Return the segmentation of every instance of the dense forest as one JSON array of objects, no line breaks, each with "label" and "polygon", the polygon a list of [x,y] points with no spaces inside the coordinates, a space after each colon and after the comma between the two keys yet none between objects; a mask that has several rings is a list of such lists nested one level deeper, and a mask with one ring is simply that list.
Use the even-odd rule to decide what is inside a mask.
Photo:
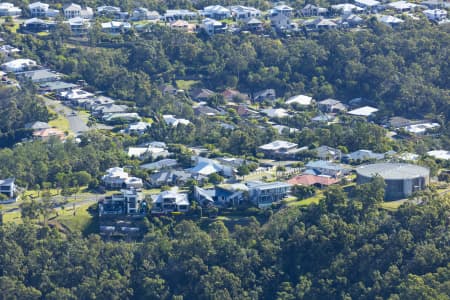
[{"label": "dense forest", "polygon": [[21,225],[4,225],[0,230],[2,245],[0,257],[2,299],[281,299],[450,299],[450,242],[449,237],[450,199],[430,194],[425,196],[422,205],[405,204],[393,213],[381,209],[377,206],[384,194],[374,185],[362,185],[351,201],[341,188],[330,189],[320,204],[301,209],[289,208],[273,213],[266,212],[267,223],[260,223],[254,217],[245,223],[228,227],[221,221],[196,222],[187,220],[178,222],[168,218],[153,218],[148,225],[149,231],[142,242],[135,243],[117,242],[106,242],[94,235],[85,238],[77,235],[66,236],[50,228],[38,228],[27,221]]}]

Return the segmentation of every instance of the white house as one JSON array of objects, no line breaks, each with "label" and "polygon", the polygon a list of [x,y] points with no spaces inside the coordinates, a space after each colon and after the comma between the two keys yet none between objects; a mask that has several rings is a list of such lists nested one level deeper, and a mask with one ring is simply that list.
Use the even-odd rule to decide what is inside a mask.
[{"label": "white house", "polygon": [[259,18],[261,15],[261,11],[253,7],[250,7],[238,5],[236,6],[231,6],[230,8],[231,14],[236,21],[248,22],[250,20],[254,18]]},{"label": "white house", "polygon": [[220,5],[211,5],[213,6],[208,6],[204,8],[201,12],[202,15],[206,17],[218,20],[226,19],[231,17],[231,13],[230,9],[228,9]]},{"label": "white house", "polygon": [[0,2],[0,16],[20,16],[22,12],[23,11],[19,8],[14,6],[14,4],[6,2],[2,2],[1,4]]},{"label": "white house", "polygon": [[304,95],[295,95],[297,96],[293,96],[287,99],[285,103],[289,105],[298,104],[296,105],[306,106],[310,106],[313,102],[313,101],[312,97]]},{"label": "white house", "polygon": [[77,36],[87,35],[89,29],[91,26],[90,22],[88,20],[81,17],[74,17],[65,22],[70,25],[69,26],[71,30],[71,34]]},{"label": "white house", "polygon": [[9,72],[20,72],[28,70],[34,67],[38,67],[36,61],[29,59],[16,59],[2,64],[1,66],[4,71]]},{"label": "white house", "polygon": [[364,9],[353,4],[347,3],[341,3],[343,4],[332,5],[331,8],[333,11],[338,12],[343,15],[347,15],[353,13],[359,13],[363,12]]},{"label": "white house", "polygon": [[197,17],[197,13],[184,9],[178,9],[176,10],[167,10],[163,17],[166,22],[172,22],[178,20],[187,20],[194,19]]},{"label": "white house", "polygon": [[437,159],[446,160],[450,160],[450,151],[444,150],[433,150],[428,152],[427,151],[427,155],[431,156]]},{"label": "white house", "polygon": [[273,108],[269,108],[267,109],[261,110],[262,113],[266,115],[270,118],[284,118],[289,116],[288,111],[282,108],[275,109]]},{"label": "white house", "polygon": [[430,10],[424,10],[423,12],[427,18],[429,20],[438,22],[446,19],[447,17],[447,11],[440,9],[434,9]]},{"label": "white house", "polygon": [[246,185],[248,186],[249,200],[260,208],[270,207],[274,203],[284,199],[289,193],[291,188],[291,184],[280,182],[265,183],[261,182],[248,182]]},{"label": "white house", "polygon": [[271,21],[272,26],[276,28],[278,30],[283,30],[290,29],[294,26],[291,22],[291,17],[293,13],[293,8],[290,7],[286,5],[278,5],[269,11],[269,17]]},{"label": "white house", "polygon": [[170,125],[174,127],[178,126],[179,124],[188,125],[191,123],[189,120],[181,118],[177,118],[173,115],[163,115],[163,118],[166,123],[166,124]]},{"label": "white house", "polygon": [[123,168],[115,167],[107,170],[105,175],[101,178],[104,185],[109,188],[124,188],[122,187],[139,189],[143,187],[142,179],[136,177],[132,177],[126,172],[125,172]]},{"label": "white house", "polygon": [[55,9],[50,9],[48,4],[40,2],[35,2],[28,5],[28,10],[29,8],[32,17],[42,18],[47,17],[56,17],[59,13],[59,11]]},{"label": "white house", "polygon": [[356,5],[369,11],[373,11],[375,10],[380,6],[380,2],[376,0],[355,0],[355,5]]},{"label": "white house", "polygon": [[387,15],[380,15],[382,16],[378,16],[378,21],[385,24],[390,26],[395,27],[404,22],[403,20],[393,16]]},{"label": "white house", "polygon": [[91,19],[93,16],[93,9],[89,7],[85,7],[83,8],[79,5],[77,4],[72,3],[65,5],[63,8],[64,15],[66,19],[70,19],[78,17],[80,17],[84,19]]},{"label": "white house", "polygon": [[387,6],[395,10],[400,13],[400,12],[404,12],[409,11],[414,9],[419,6],[416,4],[404,1],[395,1],[397,2],[392,2],[387,4]]},{"label": "white house", "polygon": [[364,106],[347,112],[348,114],[356,116],[368,117],[372,115],[377,112],[378,112],[378,109],[373,107],[368,106]]},{"label": "white house", "polygon": [[135,21],[146,20],[158,20],[162,17],[161,16],[157,11],[149,11],[148,9],[141,7],[134,9],[131,16],[131,19]]},{"label": "white house", "polygon": [[165,191],[161,193],[154,199],[151,211],[152,214],[166,214],[174,212],[179,212],[181,213],[189,211],[189,206],[188,195],[184,193],[179,193],[175,191]]},{"label": "white house", "polygon": [[106,33],[113,34],[117,34],[122,33],[131,29],[131,24],[127,22],[115,21],[109,21],[111,22],[101,23],[101,25],[102,31]]},{"label": "white house", "polygon": [[99,216],[110,215],[132,214],[143,213],[146,211],[147,204],[145,200],[142,200],[141,194],[134,189],[123,189],[118,193],[108,196],[103,199],[99,201]]},{"label": "white house", "polygon": [[428,130],[436,128],[438,128],[441,126],[437,123],[427,122],[425,123],[413,124],[403,127],[406,131],[415,134],[425,134]]},{"label": "white house", "polygon": [[208,18],[206,18],[202,20],[201,28],[202,28],[210,35],[218,34],[219,33],[223,33],[226,31],[227,27],[226,23],[222,23],[214,19]]}]

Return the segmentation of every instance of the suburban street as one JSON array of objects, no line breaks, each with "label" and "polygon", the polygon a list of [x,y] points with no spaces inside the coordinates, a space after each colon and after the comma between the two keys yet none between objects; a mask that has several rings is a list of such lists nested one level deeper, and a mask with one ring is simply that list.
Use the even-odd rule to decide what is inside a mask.
[{"label": "suburban street", "polygon": [[47,106],[53,107],[57,114],[62,114],[69,122],[70,130],[77,136],[82,133],[87,131],[91,129],[87,125],[87,120],[85,120],[81,117],[79,112],[73,109],[62,104],[58,101],[54,100],[44,97],[44,100]]}]

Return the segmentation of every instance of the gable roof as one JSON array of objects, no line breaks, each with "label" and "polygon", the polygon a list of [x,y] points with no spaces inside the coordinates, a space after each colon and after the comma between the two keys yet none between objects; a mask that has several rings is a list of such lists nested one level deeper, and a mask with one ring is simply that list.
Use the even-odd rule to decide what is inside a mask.
[{"label": "gable roof", "polygon": [[326,186],[334,184],[340,181],[339,180],[339,179],[327,176],[305,174],[304,174],[303,175],[299,175],[294,177],[287,181],[290,184],[294,185],[298,185],[309,186],[318,184]]}]

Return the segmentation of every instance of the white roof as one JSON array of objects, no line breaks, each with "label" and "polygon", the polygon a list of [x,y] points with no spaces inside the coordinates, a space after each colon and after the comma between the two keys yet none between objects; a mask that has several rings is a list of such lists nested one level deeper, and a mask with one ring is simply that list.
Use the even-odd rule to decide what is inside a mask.
[{"label": "white roof", "polygon": [[355,0],[356,5],[357,4],[361,4],[368,7],[376,6],[380,4],[380,2],[375,0]]},{"label": "white roof", "polygon": [[77,4],[73,3],[71,3],[67,5],[63,8],[64,11],[73,10],[81,10],[81,6]]},{"label": "white roof", "polygon": [[189,120],[180,118],[180,119],[177,118],[173,115],[163,115],[163,118],[166,123],[175,127],[179,124],[187,125],[191,123],[190,122]]},{"label": "white roof", "polygon": [[363,106],[365,107],[362,107],[349,111],[348,114],[358,116],[362,116],[367,117],[378,111],[378,109],[373,107],[367,106]]},{"label": "white roof", "polygon": [[411,133],[420,134],[425,133],[428,129],[437,128],[441,126],[437,123],[422,123],[420,124],[415,124],[404,127],[405,130]]},{"label": "white roof", "polygon": [[398,1],[394,2],[388,3],[388,6],[392,8],[400,10],[409,9],[416,7],[417,5],[413,3],[411,3],[404,1]]},{"label": "white roof", "polygon": [[332,9],[336,10],[340,10],[344,12],[350,12],[354,10],[356,11],[360,11],[363,9],[353,4],[347,3],[342,3],[344,4],[331,5]]},{"label": "white roof", "polygon": [[129,125],[128,130],[133,131],[145,130],[146,129],[150,127],[151,127],[151,125],[150,123],[142,122],[138,122]]},{"label": "white roof", "polygon": [[260,146],[259,148],[263,150],[276,150],[293,148],[298,146],[297,144],[285,141],[279,140],[277,140],[270,143]]},{"label": "white roof", "polygon": [[397,24],[405,22],[403,20],[393,16],[387,15],[380,15],[382,16],[378,16],[378,20],[383,23],[388,24]]},{"label": "white roof", "polygon": [[124,179],[128,178],[128,173],[123,170],[125,169],[118,167],[114,167],[107,170],[106,169],[106,173],[103,177],[103,178],[110,177],[120,178]]},{"label": "white roof", "polygon": [[127,29],[131,28],[131,24],[127,22],[113,21],[109,21],[111,22],[101,23],[101,27],[104,29],[117,28],[127,28]]},{"label": "white roof", "polygon": [[276,109],[271,108],[269,109],[265,109],[261,111],[261,112],[265,114],[269,117],[272,118],[276,117],[277,118],[283,118],[288,116],[287,110],[286,110],[282,108]]},{"label": "white roof", "polygon": [[7,70],[14,70],[22,68],[28,66],[35,66],[37,65],[36,61],[29,59],[16,59],[5,63],[0,66],[4,67]]},{"label": "white roof", "polygon": [[204,8],[204,11],[207,12],[226,13],[230,13],[230,10],[220,5],[211,5],[213,6],[208,6]]},{"label": "white roof", "polygon": [[206,18],[202,20],[203,25],[204,25],[221,26],[222,24],[222,23],[216,20],[210,18]]},{"label": "white roof", "polygon": [[30,10],[34,8],[43,7],[46,9],[50,8],[49,7],[49,4],[44,3],[37,1],[39,2],[35,2],[28,5],[28,6]]},{"label": "white roof", "polygon": [[298,95],[288,98],[285,103],[288,104],[294,104],[304,105],[306,106],[311,105],[312,101],[312,97],[304,95]]},{"label": "white roof", "polygon": [[450,151],[444,150],[434,150],[427,152],[428,155],[438,159],[446,160],[450,160]]},{"label": "white roof", "polygon": [[293,11],[293,8],[289,6],[283,4],[281,5],[276,6],[272,9],[279,11]]}]

